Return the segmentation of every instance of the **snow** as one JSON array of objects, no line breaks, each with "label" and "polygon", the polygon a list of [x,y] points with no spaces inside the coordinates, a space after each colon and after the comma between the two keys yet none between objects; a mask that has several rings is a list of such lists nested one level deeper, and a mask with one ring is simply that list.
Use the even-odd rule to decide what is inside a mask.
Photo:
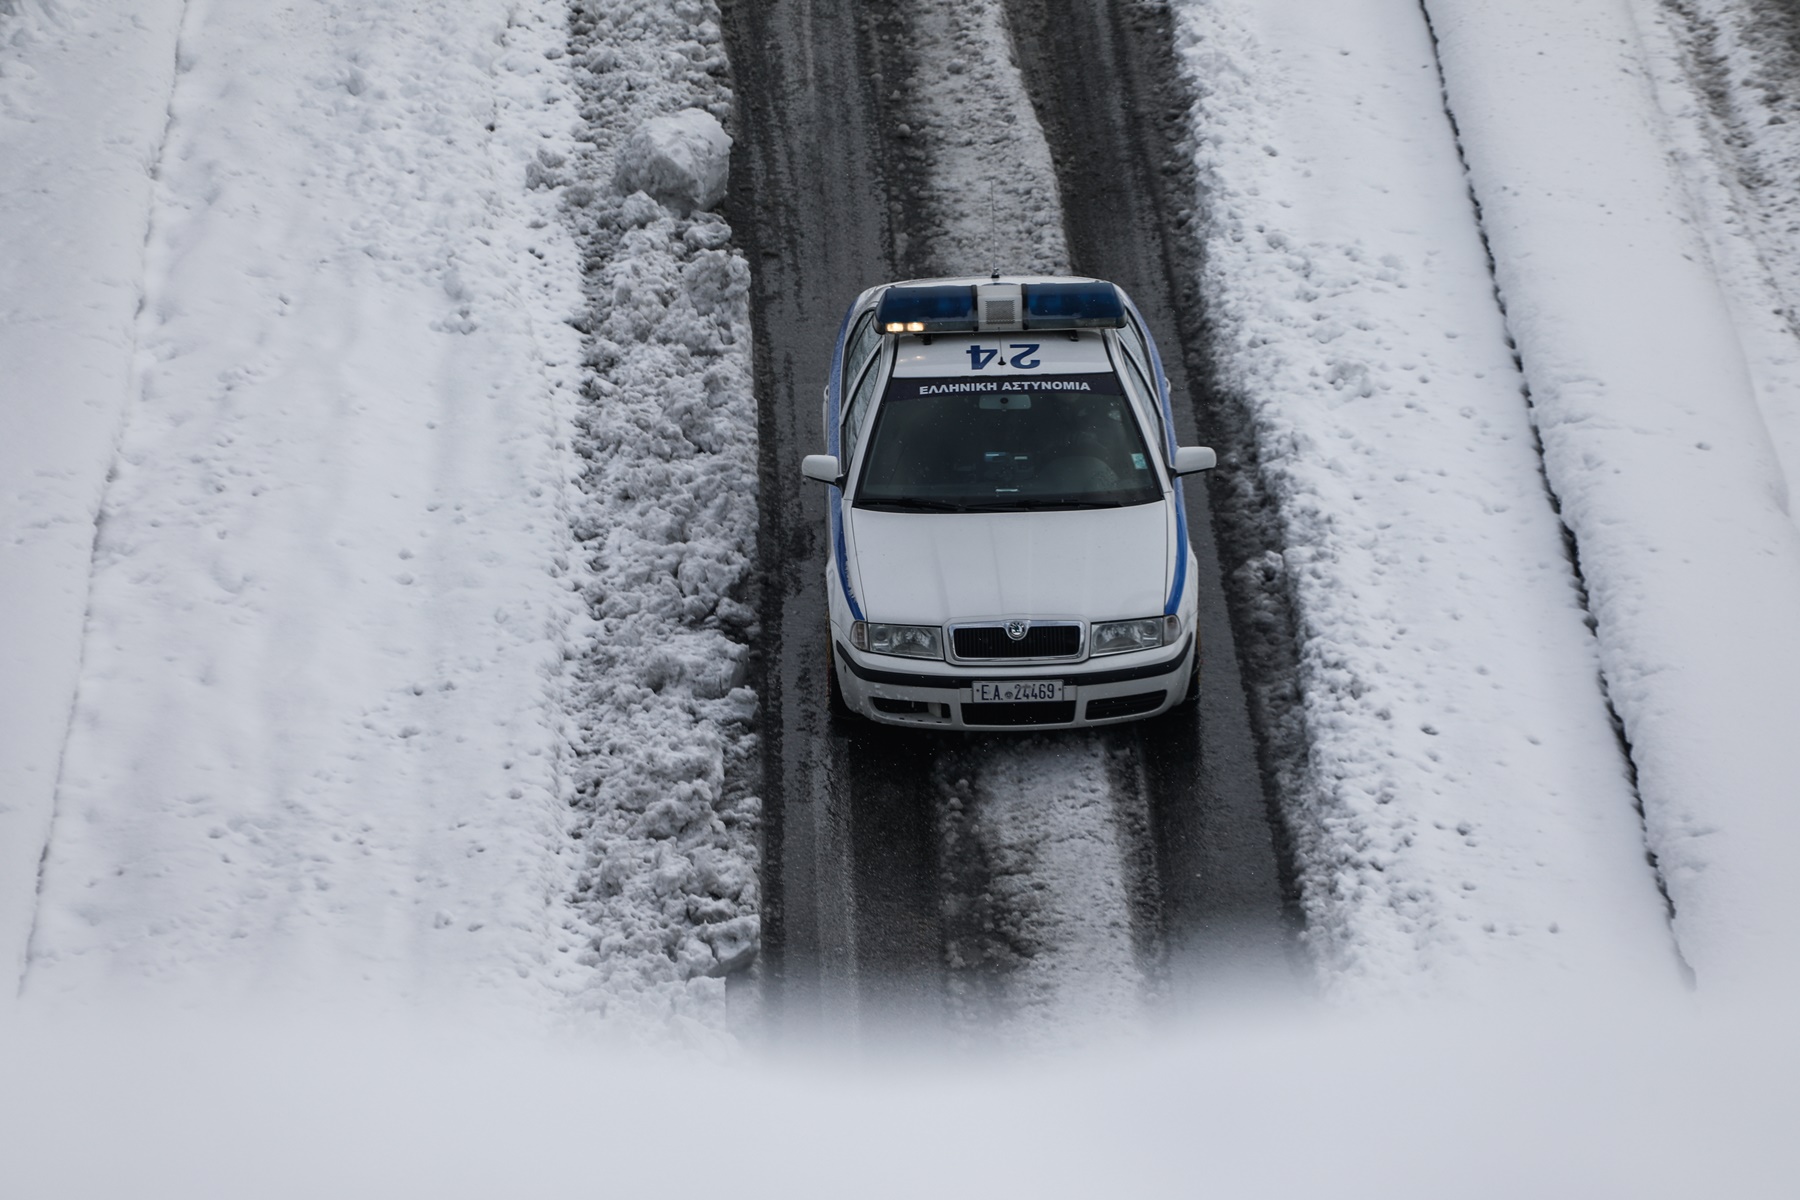
[{"label": "snow", "polygon": [[[1800,534],[1789,511],[1789,482],[1758,398],[1759,380],[1701,229],[1705,213],[1672,163],[1674,145],[1631,6],[1619,0],[1517,5],[1507,13],[1432,5],[1449,101],[1457,117],[1512,334],[1523,360],[1549,479],[1579,546],[1609,691],[1631,744],[1648,836],[1673,903],[1677,942],[1703,985],[1738,986],[1791,978],[1800,953],[1785,916],[1800,904],[1800,888],[1786,848],[1800,843],[1793,770],[1780,750],[1800,723],[1800,625]],[[1767,384],[1792,386],[1789,366]]]},{"label": "snow", "polygon": [[1000,0],[922,0],[909,6],[905,16],[912,74],[893,94],[905,116],[899,132],[929,147],[920,169],[926,216],[921,228],[901,230],[897,238],[904,246],[923,247],[932,274],[946,276],[984,275],[995,269],[1014,274],[1065,273],[1069,270],[1054,168],[1017,65]]},{"label": "snow", "polygon": [[[1288,552],[1256,565],[1301,614],[1303,711],[1314,754],[1292,821],[1317,979],[1336,1014],[1208,1010],[1202,1023],[1128,1035],[1159,982],[1144,916],[1146,816],[1103,738],[985,740],[937,764],[946,852],[979,861],[1003,920],[954,948],[1014,960],[952,964],[952,1003],[1011,1007],[994,1037],[877,1048],[857,1062],[759,1062],[729,1040],[725,982],[759,947],[755,698],[745,685],[757,495],[746,267],[716,213],[732,100],[710,0],[155,1],[0,0],[0,722],[0,950],[21,974],[23,1000],[0,1011],[0,1123],[8,1189],[25,1195],[647,1192],[718,1175],[748,1194],[1180,1194],[1786,1194],[1793,1186],[1796,1046],[1777,1001],[1795,976],[1786,737],[1794,727],[1794,299],[1800,271],[1780,179],[1796,160],[1768,33],[1726,0],[1694,0],[1698,24],[1668,28],[1648,5],[1434,6],[1445,74],[1485,225],[1477,226],[1424,19],[1411,0],[1186,0],[1178,12],[1210,212],[1206,288],[1222,338],[1221,379],[1249,406]],[[921,4],[915,140],[942,154],[925,186],[936,226],[910,232],[950,270],[985,270],[999,209],[1016,270],[1064,263],[1047,149],[1028,119],[999,4]],[[704,1053],[649,1059],[600,1040],[674,1031]],[[1646,825],[1701,992],[1684,998]],[[1581,548],[1581,578],[1567,558],[1543,466]]]},{"label": "snow", "polygon": [[[580,306],[573,251],[551,196],[524,186],[538,152],[567,142],[570,95],[546,57],[564,30],[501,2],[421,11],[414,3],[165,6],[166,25],[182,20],[173,91],[153,99],[168,131],[151,167],[154,207],[139,269],[118,272],[140,309],[121,352],[131,378],[123,427],[99,516],[81,669],[23,991],[27,1000],[62,1006],[151,986],[204,995],[345,990],[447,1001],[462,993],[540,1004],[569,945],[566,778],[558,687],[581,608],[570,583],[571,422],[579,337],[564,320]],[[121,53],[141,35],[72,9],[70,35]]]},{"label": "snow", "polygon": [[[3,644],[27,716],[7,725],[6,936],[30,1001],[60,1005],[153,988],[218,999],[277,991],[454,1006],[470,996],[522,1015],[604,1017],[643,1030],[725,1025],[723,974],[752,962],[758,942],[751,691],[742,686],[752,613],[745,601],[756,511],[746,269],[713,205],[724,182],[728,104],[715,6],[606,4],[591,12],[496,1],[482,6],[165,4],[161,45],[103,11],[70,4],[12,14],[4,131],[32,172],[3,174],[21,219],[4,233],[40,288],[10,292],[5,348],[31,385],[14,478],[40,481],[7,497],[8,611],[30,619]],[[609,192],[620,142],[635,129],[656,151],[634,168],[692,170],[669,209],[641,191]],[[102,127],[91,79],[117,75],[117,145],[93,147],[70,130]]]},{"label": "snow", "polygon": [[1673,161],[1681,170],[1755,385],[1756,399],[1789,488],[1800,475],[1800,366],[1793,346],[1800,333],[1794,301],[1800,294],[1800,254],[1791,227],[1800,147],[1790,122],[1794,113],[1776,80],[1797,67],[1780,11],[1735,0],[1715,0],[1679,6],[1636,5],[1634,9],[1660,105],[1668,117]]},{"label": "snow", "polygon": [[250,1026],[161,1019],[99,1027],[42,1021],[0,1033],[0,1118],[9,1192],[22,1196],[480,1197],[552,1194],[656,1195],[722,1180],[743,1197],[1086,1196],[1514,1197],[1528,1194],[1784,1197],[1793,1190],[1796,1042],[1770,1011],[1718,1012],[1708,1021],[1638,999],[1610,1012],[1503,1014],[1481,1010],[1295,1026],[1239,1017],[1228,1029],[1167,1031],[1153,1042],[1110,1043],[1092,1053],[1020,1061],[979,1053],[954,1060],[912,1048],[863,1059],[725,1063],[622,1055],[587,1043],[483,1036],[455,1024],[279,1021]]},{"label": "snow", "polygon": [[[1129,812],[1126,790],[1114,787],[1107,751],[1096,736],[981,742],[963,755],[947,755],[936,764],[938,827],[944,830],[946,913],[951,930],[946,954],[953,1008],[969,1027],[1016,1045],[1046,1047],[1129,1030],[1152,993],[1141,964],[1155,958],[1141,947],[1128,885],[1140,872],[1131,848],[1146,837],[1147,816],[1140,802]],[[982,885],[976,894],[961,894],[961,867]]]},{"label": "snow", "polygon": [[669,206],[684,209],[712,209],[723,199],[728,181],[731,140],[716,117],[702,109],[685,109],[675,114],[650,118],[638,128],[618,151],[613,185],[623,194],[643,191]]},{"label": "snow", "polygon": [[[1184,1148],[1197,1120],[1223,1130],[1220,1178],[1317,1185],[1358,1163],[1390,1193],[1468,1182],[1470,1156],[1493,1155],[1480,1185],[1519,1190],[1517,1150],[1600,1109],[1625,1115],[1570,1150],[1557,1178],[1758,1192],[1773,1153],[1747,1140],[1792,1106],[1758,1012],[1741,1035],[1681,1025],[1513,1027],[1258,1029],[1242,1019],[1080,1065],[890,1079],[746,1076],[645,1066],[592,1048],[509,1075],[479,1048],[467,1059],[345,1028],[169,1030],[131,1024],[154,997],[216,1010],[255,999],[445,1010],[461,1020],[683,1034],[712,1049],[731,1020],[725,985],[759,950],[755,697],[747,685],[757,495],[746,267],[721,216],[733,96],[711,1],[154,3],[122,16],[97,3],[0,3],[0,362],[0,673],[0,940],[22,977],[25,1014],[90,1009],[90,1025],[6,1029],[20,1178],[105,1186],[106,1161],[73,1154],[75,1096],[153,1112],[149,1148],[234,1124],[219,1097],[258,1096],[233,1056],[303,1082],[309,1105],[256,1111],[244,1160],[143,1150],[193,1191],[292,1152],[279,1138],[313,1124],[353,1153],[301,1161],[277,1186],[314,1189],[338,1163],[381,1159],[362,1084],[390,1074],[368,1103],[503,1131],[433,1160],[445,1190],[490,1191],[542,1132],[575,1120],[618,1136],[614,1180],[659,1181],[693,1147],[692,1104],[779,1114],[714,1131],[742,1164],[797,1123],[851,1145],[910,1116],[958,1157],[908,1162],[876,1187],[1017,1187],[1090,1193],[1141,1168],[1143,1192],[1192,1190],[1192,1155],[1140,1153],[1147,1129]],[[1273,9],[1244,0],[1188,0],[1178,10],[1209,212],[1206,289],[1221,339],[1220,379],[1248,405],[1287,553],[1255,565],[1298,611],[1310,776],[1289,815],[1318,983],[1331,1000],[1545,993],[1658,1004],[1691,962],[1703,988],[1794,977],[1791,776],[1777,750],[1795,724],[1794,362],[1788,312],[1800,272],[1778,189],[1746,186],[1729,152],[1771,175],[1796,157],[1746,96],[1768,49],[1711,0],[1731,103],[1653,12],[1614,0],[1433,14],[1469,176],[1445,114],[1431,32],[1408,0],[1337,0]],[[1145,818],[1096,737],[988,742],[939,767],[940,814],[1010,923],[954,949],[1007,956],[993,998],[1013,1022],[995,1040],[1033,1048],[1128,1027],[1159,985],[1142,911]],[[1065,267],[1053,168],[1012,61],[1001,4],[927,2],[913,12],[919,73],[896,100],[932,161],[912,249],[947,272]],[[1293,1093],[1357,1094],[1311,1158],[1284,1155]],[[522,1116],[442,1084],[462,1062],[536,1099]],[[793,1153],[766,1177],[824,1186],[848,1167]],[[1369,1146],[1405,1126],[1445,1152],[1381,1160]],[[192,1091],[164,1111],[151,1083],[199,1054]],[[1658,1164],[1634,1138],[1699,1129]],[[583,1156],[534,1155],[534,1170],[589,1171]],[[1479,1076],[1492,1106],[1440,1103]],[[1676,908],[1672,939],[1645,838]],[[1392,1092],[1354,1089],[1401,1064]]]},{"label": "snow", "polygon": [[1303,790],[1288,812],[1311,951],[1320,988],[1339,1000],[1541,989],[1576,992],[1629,978],[1651,994],[1678,984],[1676,959],[1598,675],[1597,654],[1535,452],[1533,432],[1439,89],[1429,34],[1412,0],[1357,0],[1275,7],[1218,0],[1179,9],[1180,48],[1196,94],[1196,158],[1207,214],[1205,292],[1218,333],[1219,379],[1250,409],[1264,486],[1278,509],[1285,552],[1253,567],[1290,600],[1299,618],[1301,710],[1311,755]]},{"label": "snow", "polygon": [[591,939],[581,958],[594,972],[583,1008],[655,1033],[671,1015],[718,1030],[728,1023],[724,976],[752,964],[761,943],[758,856],[761,804],[756,792],[755,693],[747,685],[756,524],[756,414],[751,379],[747,268],[722,218],[581,182],[618,179],[630,133],[673,113],[680,128],[710,128],[693,110],[726,117],[730,104],[716,5],[627,2],[579,5],[572,18],[572,56],[583,100],[582,149],[563,177],[565,214],[580,239],[588,271],[585,401],[573,445],[581,458],[583,499],[574,516],[591,627],[569,693],[578,870],[573,900]]},{"label": "snow", "polygon": [[22,968],[35,898],[38,860],[49,831],[56,781],[79,669],[94,521],[131,381],[134,327],[152,184],[144,166],[155,159],[163,136],[180,7],[147,4],[127,13],[102,3],[28,3],[0,9],[0,213],[0,257],[5,285],[0,291],[0,572],[0,811],[0,967],[14,980]]}]

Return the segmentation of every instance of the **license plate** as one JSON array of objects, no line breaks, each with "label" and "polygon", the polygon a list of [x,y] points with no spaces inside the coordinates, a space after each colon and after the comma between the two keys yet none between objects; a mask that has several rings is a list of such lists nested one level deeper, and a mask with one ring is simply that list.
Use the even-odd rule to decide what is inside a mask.
[{"label": "license plate", "polygon": [[973,700],[978,703],[1013,702],[1057,702],[1065,700],[1065,684],[1059,680],[1007,680],[1003,681],[977,681],[972,684]]}]

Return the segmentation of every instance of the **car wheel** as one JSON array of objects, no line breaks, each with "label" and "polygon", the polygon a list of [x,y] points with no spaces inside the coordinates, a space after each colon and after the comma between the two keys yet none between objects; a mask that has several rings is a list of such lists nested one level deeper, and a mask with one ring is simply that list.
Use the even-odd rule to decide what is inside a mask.
[{"label": "car wheel", "polygon": [[1189,684],[1180,703],[1183,706],[1193,705],[1199,698],[1201,669],[1201,660],[1199,644],[1196,640],[1191,667]]},{"label": "car wheel", "polygon": [[853,715],[844,698],[836,668],[834,647],[831,639],[828,635],[826,642],[825,667],[827,677],[828,709],[829,716],[834,720],[843,720]]}]

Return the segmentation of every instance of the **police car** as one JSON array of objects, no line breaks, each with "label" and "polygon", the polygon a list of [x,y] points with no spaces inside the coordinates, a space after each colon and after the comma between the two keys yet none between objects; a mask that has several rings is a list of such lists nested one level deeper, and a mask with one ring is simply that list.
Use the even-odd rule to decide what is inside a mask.
[{"label": "police car", "polygon": [[961,729],[1089,726],[1153,716],[1192,696],[1199,664],[1194,556],[1188,541],[1181,477],[1215,465],[1212,449],[1175,446],[1166,380],[1150,331],[1124,291],[1098,279],[997,276],[893,283],[868,290],[851,307],[840,329],[824,399],[825,454],[805,456],[802,474],[829,486],[828,657],[833,703],[883,723]]}]

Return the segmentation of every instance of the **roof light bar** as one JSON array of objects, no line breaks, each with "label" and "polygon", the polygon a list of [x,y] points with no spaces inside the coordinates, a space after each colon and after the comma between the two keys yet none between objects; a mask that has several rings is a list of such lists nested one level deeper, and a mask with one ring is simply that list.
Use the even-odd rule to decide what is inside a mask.
[{"label": "roof light bar", "polygon": [[1117,289],[1112,284],[1098,281],[1080,282],[1025,284],[1024,289],[1025,322],[1027,328],[1036,330],[1102,327],[1122,327],[1126,321]]},{"label": "roof light bar", "polygon": [[912,287],[892,287],[883,294],[876,313],[876,321],[884,333],[934,333],[973,332],[979,329],[975,312],[975,289],[967,285],[928,285]]},{"label": "roof light bar", "polygon": [[[1022,284],[1023,313],[1010,303],[977,304],[978,289],[970,284],[941,284],[891,287],[883,294],[876,311],[877,326],[886,334],[928,334],[978,332],[990,329],[1058,330],[1124,326],[1125,316],[1119,293],[1113,285],[1099,280]],[[1004,294],[1021,285],[986,285],[990,301],[1005,301]],[[1011,320],[998,319],[1011,309]]]}]

